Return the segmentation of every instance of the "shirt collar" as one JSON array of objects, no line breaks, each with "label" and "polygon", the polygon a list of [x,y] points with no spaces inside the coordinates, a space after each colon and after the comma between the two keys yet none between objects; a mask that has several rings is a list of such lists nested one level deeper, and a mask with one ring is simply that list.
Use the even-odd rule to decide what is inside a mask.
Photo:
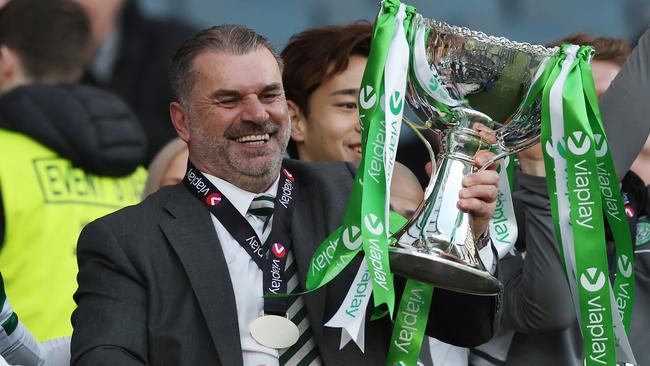
[{"label": "shirt collar", "polygon": [[272,185],[265,191],[259,194],[247,191],[240,188],[227,181],[215,176],[209,174],[205,172],[202,172],[211,183],[226,197],[242,216],[245,216],[254,198],[261,194],[269,195],[275,197],[279,182],[279,174]]}]

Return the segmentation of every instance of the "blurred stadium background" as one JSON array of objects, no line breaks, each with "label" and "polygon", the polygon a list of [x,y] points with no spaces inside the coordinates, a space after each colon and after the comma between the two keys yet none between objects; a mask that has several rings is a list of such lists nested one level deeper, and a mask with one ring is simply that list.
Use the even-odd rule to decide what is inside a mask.
[{"label": "blurred stadium background", "polygon": [[[561,38],[573,32],[586,32],[594,35],[622,37],[633,45],[640,34],[650,23],[650,0],[435,0],[409,0],[409,4],[416,6],[421,14],[433,19],[442,20],[454,25],[465,26],[496,36],[503,36],[513,40],[534,43],[542,43]],[[180,18],[201,27],[223,23],[237,23],[244,24],[267,36],[277,49],[281,49],[291,35],[308,28],[332,24],[343,24],[363,19],[372,20],[378,9],[379,0],[276,0],[272,1],[252,0],[225,1],[213,0],[140,0],[140,6],[146,13],[157,16]]]}]

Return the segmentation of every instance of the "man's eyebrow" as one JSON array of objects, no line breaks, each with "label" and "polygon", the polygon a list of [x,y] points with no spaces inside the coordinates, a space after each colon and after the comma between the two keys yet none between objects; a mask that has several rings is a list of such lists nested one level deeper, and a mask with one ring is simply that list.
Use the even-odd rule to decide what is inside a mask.
[{"label": "man's eyebrow", "polygon": [[260,94],[268,92],[278,91],[282,91],[283,89],[282,84],[280,83],[272,83],[263,88]]},{"label": "man's eyebrow", "polygon": [[[243,96],[236,90],[224,89],[219,89],[210,95],[212,99],[216,99],[224,97],[239,97]],[[273,83],[264,87],[259,93],[260,94],[281,90],[283,89],[281,83]]]},{"label": "man's eyebrow", "polygon": [[223,89],[219,89],[211,94],[211,99],[216,99],[224,97],[238,97],[240,96],[239,92],[238,92],[234,90]]},{"label": "man's eyebrow", "polygon": [[340,89],[335,91],[330,94],[332,96],[341,95],[343,95],[348,96],[346,95],[358,96],[359,92],[359,89],[354,88],[350,88],[348,89]]}]

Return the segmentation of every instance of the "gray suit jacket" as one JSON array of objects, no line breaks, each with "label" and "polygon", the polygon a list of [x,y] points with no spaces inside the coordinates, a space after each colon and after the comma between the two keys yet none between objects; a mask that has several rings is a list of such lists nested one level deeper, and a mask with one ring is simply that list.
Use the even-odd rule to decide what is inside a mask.
[{"label": "gray suit jacket", "polygon": [[[207,209],[182,186],[171,186],[163,189],[138,205],[127,208],[89,224],[81,234],[78,246],[79,288],[75,296],[78,307],[73,316],[72,365],[243,365],[233,287],[221,248]],[[344,163],[314,165],[288,160],[284,165],[292,172],[300,186],[292,219],[293,248],[302,286],[305,280],[310,258],[320,242],[341,223],[352,183],[354,169]],[[359,265],[359,258],[325,288],[304,296],[316,343],[326,365],[376,365],[385,364],[392,323],[386,318],[366,323],[366,353],[362,354],[354,345],[338,350],[340,331],[322,326],[334,314],[343,299]],[[496,302],[496,297],[480,297],[435,290],[427,333],[446,342],[466,346],[478,345],[492,336]],[[399,280],[397,284],[399,294],[405,281]]]}]

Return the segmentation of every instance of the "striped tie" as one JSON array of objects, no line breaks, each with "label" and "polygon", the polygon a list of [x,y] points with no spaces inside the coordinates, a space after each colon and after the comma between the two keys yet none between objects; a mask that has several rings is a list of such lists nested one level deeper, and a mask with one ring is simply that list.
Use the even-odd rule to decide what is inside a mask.
[{"label": "striped tie", "polygon": [[[303,300],[300,296],[289,297],[290,306],[287,312],[288,316],[291,321],[298,326],[300,333],[300,337],[296,344],[286,349],[280,351],[279,365],[283,366],[300,366],[323,365],[319,355],[318,349],[313,339],[313,331],[310,325],[307,315],[307,310]],[[289,293],[299,291],[299,282],[296,264],[294,260],[293,253],[290,251],[288,255],[285,275],[289,280],[287,285]]]},{"label": "striped tie", "polygon": [[[312,366],[323,365],[319,355],[318,349],[313,339],[313,332],[308,320],[306,307],[301,297],[296,296],[289,298],[290,305],[287,311],[288,318],[297,325],[300,333],[300,336],[296,344],[286,349],[280,350],[279,364],[282,366]],[[270,233],[272,225],[272,217],[274,206],[274,197],[267,195],[260,195],[255,197],[249,209],[248,213],[256,216],[264,222],[263,231],[260,240],[265,243]],[[294,260],[293,254],[290,250],[288,254],[285,273],[285,278],[288,278],[287,289],[289,293],[299,291],[299,282],[296,264]]]},{"label": "striped tie", "polygon": [[264,223],[262,231],[262,235],[260,237],[261,242],[265,243],[270,233],[272,228],[272,224],[274,207],[274,197],[269,195],[257,195],[253,200],[249,208],[248,213],[257,217],[263,221]]}]

